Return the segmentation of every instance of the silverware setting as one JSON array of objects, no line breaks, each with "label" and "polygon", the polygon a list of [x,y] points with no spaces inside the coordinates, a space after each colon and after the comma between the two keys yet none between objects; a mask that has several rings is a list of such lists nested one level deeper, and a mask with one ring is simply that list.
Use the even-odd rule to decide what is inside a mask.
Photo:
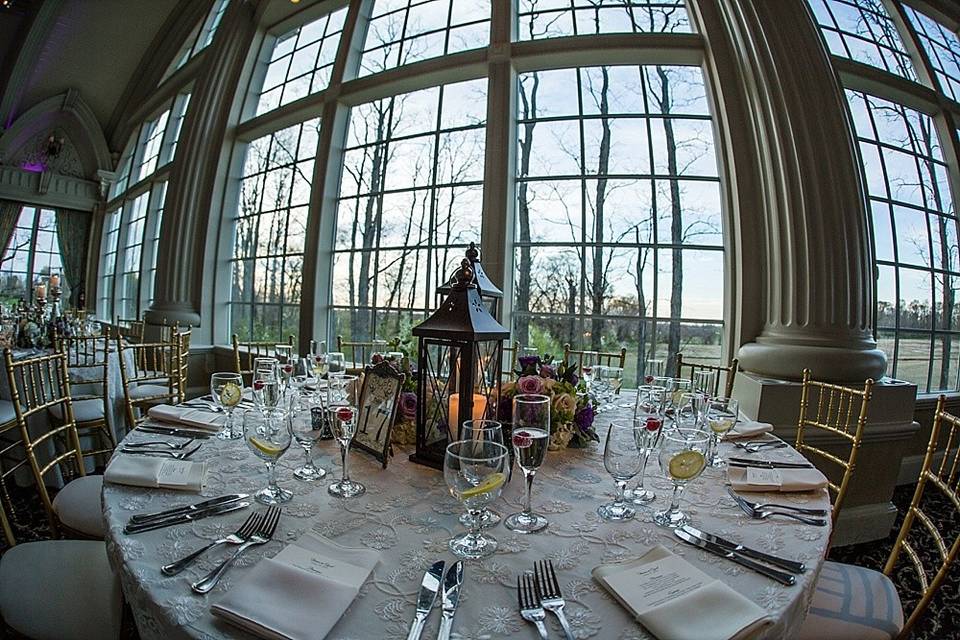
[{"label": "silverware setting", "polygon": [[731,441],[735,446],[749,453],[759,453],[765,450],[783,448],[787,447],[787,443],[781,441],[759,440],[747,441],[749,442]]},{"label": "silverware setting", "polygon": [[690,525],[685,525],[679,528],[689,534],[702,540],[716,544],[738,554],[773,565],[793,574],[806,573],[806,567],[804,563],[783,558],[769,554],[723,538],[714,534],[704,532]]},{"label": "silverware setting", "polygon": [[814,465],[807,463],[766,460],[758,460],[746,458],[730,457],[728,460],[728,465],[738,467],[749,467],[773,469],[813,469]]},{"label": "silverware setting", "polygon": [[156,446],[166,447],[172,450],[182,450],[194,443],[195,439],[191,438],[180,443],[163,440],[155,440],[135,442],[124,442],[123,445],[126,448],[136,448]]},{"label": "silverware setting", "polygon": [[548,640],[548,635],[544,622],[546,618],[545,610],[537,598],[536,589],[532,576],[528,575],[524,575],[517,578],[518,598],[518,604],[521,617],[525,620],[534,624],[536,627],[542,640]]},{"label": "silverware setting", "polygon": [[444,573],[445,561],[437,561],[424,573],[419,591],[416,612],[415,616],[406,640],[419,640],[426,621],[433,607],[440,589]]},{"label": "silverware setting", "polygon": [[249,501],[241,501],[226,504],[196,512],[189,512],[165,518],[156,519],[140,523],[128,524],[124,529],[124,534],[134,534],[186,523],[193,522],[214,515],[218,515],[227,513],[248,507],[252,503]]},{"label": "silverware setting", "polygon": [[119,449],[120,453],[131,455],[140,455],[166,457],[179,460],[186,460],[195,453],[202,447],[202,442],[191,449],[182,451],[174,451],[163,449],[153,449],[130,447],[125,445]]},{"label": "silverware setting", "polygon": [[703,549],[708,552],[728,559],[742,566],[790,587],[797,582],[794,575],[774,569],[746,557],[738,552],[717,544],[692,535],[682,528],[676,528],[673,533],[681,540],[693,546]]},{"label": "silverware setting", "polygon": [[254,532],[258,530],[261,524],[263,516],[259,513],[251,513],[246,520],[235,533],[214,541],[193,552],[181,559],[162,567],[161,572],[167,576],[173,576],[178,574],[188,567],[191,563],[212,548],[225,544],[239,545],[250,539]]},{"label": "silverware setting", "polygon": [[777,515],[791,518],[810,525],[819,526],[826,526],[827,522],[825,519],[817,518],[786,510],[770,509],[759,509],[741,500],[735,500],[739,507],[748,515],[754,519],[767,519],[772,516]]},{"label": "silverware setting", "polygon": [[227,494],[227,495],[216,497],[196,503],[177,507],[158,512],[143,514],[135,514],[129,519],[128,524],[140,524],[154,520],[163,519],[190,513],[194,513],[240,501],[249,497],[249,494]]},{"label": "silverware setting", "polygon": [[739,503],[743,503],[753,509],[777,509],[788,510],[805,515],[825,517],[830,514],[826,509],[816,509],[800,507],[792,505],[773,503],[758,503],[752,502],[734,492],[732,488],[728,487],[727,490],[731,497]]},{"label": "silverware setting", "polygon": [[153,424],[145,424],[137,427],[136,430],[145,433],[170,437],[176,437],[196,439],[206,439],[212,437],[213,432],[191,429],[161,426]]},{"label": "silverware setting", "polygon": [[240,544],[236,551],[205,576],[191,585],[192,590],[197,593],[205,594],[212,590],[240,555],[252,546],[257,546],[265,544],[271,540],[276,530],[281,514],[281,508],[274,506],[270,506],[258,524],[256,531]]},{"label": "silverware setting", "polygon": [[459,602],[460,590],[463,580],[463,561],[457,561],[447,571],[444,577],[442,600],[442,615],[437,640],[449,640],[452,628],[453,620]]},{"label": "silverware setting", "polygon": [[550,559],[534,564],[535,585],[537,596],[543,609],[552,613],[557,616],[567,640],[575,640],[563,610],[565,604],[554,568]]}]

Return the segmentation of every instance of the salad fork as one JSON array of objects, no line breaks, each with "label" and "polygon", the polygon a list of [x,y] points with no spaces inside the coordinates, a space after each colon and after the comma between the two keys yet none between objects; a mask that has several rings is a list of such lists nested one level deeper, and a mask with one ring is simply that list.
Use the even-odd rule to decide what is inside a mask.
[{"label": "salad fork", "polygon": [[793,512],[769,509],[760,509],[754,508],[750,505],[738,500],[737,503],[743,511],[752,518],[765,520],[772,516],[777,515],[788,517],[810,525],[819,526],[826,526],[827,520],[812,517]]},{"label": "salad fork", "polygon": [[732,489],[728,487],[728,492],[735,501],[742,503],[748,506],[752,509],[783,509],[806,515],[826,517],[828,514],[827,510],[821,509],[804,508],[791,505],[772,503],[755,503],[735,493]]},{"label": "salad fork", "polygon": [[562,627],[567,640],[575,640],[563,610],[565,605],[554,568],[550,560],[535,563],[534,568],[536,580],[535,584],[537,595],[543,609],[556,615]]},{"label": "salad fork", "polygon": [[135,448],[155,446],[159,446],[166,447],[172,450],[182,450],[191,445],[196,441],[192,438],[181,443],[176,443],[163,440],[159,440],[135,442],[127,442],[122,445],[126,448]]},{"label": "salad fork", "polygon": [[247,541],[259,528],[262,521],[262,515],[258,513],[252,513],[237,531],[223,538],[214,541],[181,559],[162,567],[161,572],[167,576],[173,576],[178,574],[208,550],[222,544],[241,544]]},{"label": "salad fork", "polygon": [[185,460],[201,449],[202,443],[196,445],[193,449],[187,450],[179,450],[175,451],[156,449],[152,449],[128,448],[125,444],[119,451],[129,455],[142,455],[168,457],[179,460]]},{"label": "salad fork", "polygon": [[745,443],[734,441],[733,444],[737,447],[749,453],[758,453],[770,449],[777,449],[787,447],[787,443],[779,441],[750,441]]},{"label": "salad fork", "polygon": [[517,577],[518,587],[518,600],[521,617],[529,622],[533,623],[537,627],[541,640],[548,640],[548,635],[544,622],[546,617],[544,609],[540,604],[536,596],[536,591],[533,579],[528,575]]},{"label": "salad fork", "polygon": [[276,530],[281,513],[280,507],[270,506],[267,510],[255,532],[231,555],[206,576],[191,585],[192,590],[197,593],[205,594],[212,590],[237,558],[250,547],[265,544],[271,540]]}]

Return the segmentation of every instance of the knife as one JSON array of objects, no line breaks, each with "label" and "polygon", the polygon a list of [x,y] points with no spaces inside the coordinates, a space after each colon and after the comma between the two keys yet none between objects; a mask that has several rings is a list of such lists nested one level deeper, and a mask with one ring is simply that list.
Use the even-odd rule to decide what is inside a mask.
[{"label": "knife", "polygon": [[209,438],[214,434],[214,432],[167,427],[163,427],[151,425],[144,425],[136,428],[141,432],[171,436],[175,436],[189,438],[196,438],[200,439]]},{"label": "knife", "polygon": [[791,573],[798,574],[803,573],[807,570],[805,564],[771,555],[745,546],[739,543],[733,542],[716,535],[703,532],[689,525],[685,525],[679,528],[687,533],[704,541],[713,543],[733,552],[777,566]]},{"label": "knife", "polygon": [[195,513],[189,513],[139,524],[128,524],[124,529],[124,534],[133,534],[186,523],[202,519],[212,515],[224,514],[250,506],[251,502],[247,501],[242,501],[223,505]]},{"label": "knife", "polygon": [[735,466],[750,466],[762,468],[780,468],[787,469],[796,468],[794,469],[814,468],[812,464],[807,463],[789,462],[750,459],[734,457],[730,457],[727,462]]},{"label": "knife", "polygon": [[443,577],[445,561],[438,561],[432,565],[430,569],[425,572],[421,582],[415,617],[406,640],[419,640],[426,621],[432,609],[439,591]]},{"label": "knife", "polygon": [[457,561],[446,573],[443,586],[442,617],[437,640],[449,640],[454,616],[459,601],[460,589],[463,579],[463,561]]},{"label": "knife", "polygon": [[687,543],[734,562],[783,584],[789,586],[796,584],[796,579],[793,575],[776,570],[749,559],[734,551],[729,550],[719,545],[699,538],[688,533],[680,528],[673,530],[676,536]]},{"label": "knife", "polygon": [[249,494],[228,494],[189,505],[185,505],[158,512],[145,514],[135,514],[129,519],[128,524],[138,524],[157,519],[161,519],[207,509],[239,501],[249,497]]}]

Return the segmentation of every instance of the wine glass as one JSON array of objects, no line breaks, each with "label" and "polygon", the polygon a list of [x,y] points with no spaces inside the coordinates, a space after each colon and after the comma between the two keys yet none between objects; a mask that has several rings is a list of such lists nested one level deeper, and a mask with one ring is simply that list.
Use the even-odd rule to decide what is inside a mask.
[{"label": "wine glass", "polygon": [[211,375],[210,385],[211,393],[214,403],[226,413],[226,420],[224,428],[217,434],[217,438],[223,440],[238,439],[244,436],[242,431],[234,428],[233,412],[242,399],[243,389],[242,377],[239,373],[225,372],[218,372]]},{"label": "wine glass", "polygon": [[677,427],[695,429],[700,428],[703,411],[703,407],[705,403],[705,397],[699,392],[683,393],[680,398],[679,405],[674,416],[674,422]]},{"label": "wine glass", "polygon": [[720,443],[724,435],[732,429],[736,422],[739,414],[737,400],[729,398],[718,398],[708,400],[706,410],[706,422],[712,434],[711,448],[707,463],[710,467],[726,467],[726,462],[720,454]]},{"label": "wine glass", "polygon": [[692,392],[692,384],[690,380],[679,378],[675,378],[670,388],[670,396],[669,401],[675,415],[679,411],[683,395]]},{"label": "wine glass", "polygon": [[326,362],[327,368],[327,375],[338,374],[346,371],[345,357],[342,352],[331,352],[327,354]]},{"label": "wine glass", "polygon": [[343,498],[351,498],[361,496],[365,491],[364,485],[349,479],[348,460],[349,448],[357,428],[359,389],[359,380],[357,376],[339,375],[330,377],[328,387],[328,409],[334,435],[341,447],[342,473],[341,480],[328,486],[328,493]]},{"label": "wine glass", "polygon": [[531,511],[531,499],[532,485],[536,472],[542,464],[549,441],[550,433],[550,415],[551,403],[549,397],[535,394],[520,394],[513,397],[512,417],[513,423],[512,442],[515,460],[523,472],[525,481],[525,501],[523,510],[507,517],[504,523],[507,528],[518,533],[524,534],[537,532],[547,527],[548,523],[545,517]]},{"label": "wine glass", "polygon": [[293,349],[292,345],[284,343],[285,344],[278,344],[274,345],[274,352],[277,360],[281,365],[290,363],[293,355]]},{"label": "wine glass", "polygon": [[679,509],[679,502],[682,491],[686,484],[700,475],[706,466],[706,455],[709,445],[710,435],[702,431],[682,428],[663,435],[658,457],[662,472],[674,485],[673,494],[669,508],[654,515],[653,520],[657,525],[672,528],[680,527],[689,522],[689,517]]},{"label": "wine glass", "polygon": [[290,431],[282,421],[275,420],[268,416],[256,411],[247,411],[244,415],[243,421],[245,438],[249,447],[256,456],[264,460],[268,468],[269,478],[268,486],[256,493],[255,498],[259,503],[271,505],[281,504],[289,501],[292,497],[292,492],[282,488],[277,484],[277,474],[276,465],[278,460],[289,448],[292,438]]},{"label": "wine glass", "polygon": [[588,394],[591,390],[591,388],[594,377],[594,368],[596,367],[598,359],[598,353],[594,351],[586,351],[582,353],[581,362],[581,376],[585,384]]},{"label": "wine glass", "polygon": [[664,361],[661,359],[647,359],[645,363],[644,373],[646,382],[652,383],[654,378],[661,377],[663,376],[664,368]]},{"label": "wine glass", "polygon": [[281,392],[277,373],[275,368],[254,370],[252,386],[254,402],[261,412],[265,414],[277,408],[281,398]]},{"label": "wine glass", "polygon": [[[459,440],[484,441],[493,442],[504,445],[503,431],[501,423],[493,420],[467,420],[462,424],[459,434]],[[501,515],[485,507],[480,512],[480,528],[486,528],[494,526],[501,521]],[[468,511],[459,518],[460,523],[468,527],[472,526],[472,514]]]},{"label": "wine glass", "polygon": [[294,477],[307,482],[319,480],[326,476],[326,471],[313,463],[312,448],[323,433],[322,424],[318,424],[313,420],[312,405],[303,397],[292,403],[288,416],[288,423],[292,436],[303,449],[305,453],[305,464],[294,470]]},{"label": "wine glass", "polygon": [[695,372],[693,382],[694,386],[694,390],[702,393],[708,397],[716,396],[717,386],[717,372],[713,370],[702,369]]},{"label": "wine glass", "polygon": [[657,496],[654,492],[644,487],[645,474],[650,455],[656,450],[662,433],[663,419],[664,389],[657,387],[646,386],[639,388],[637,402],[634,412],[634,424],[637,428],[636,433],[641,461],[641,466],[639,472],[639,481],[636,487],[625,494],[633,504],[644,505],[653,501]]},{"label": "wine glass", "polygon": [[604,451],[604,467],[612,475],[617,487],[615,499],[598,507],[597,511],[601,518],[610,521],[622,521],[634,518],[636,511],[624,501],[627,483],[640,472],[643,465],[643,458],[641,448],[641,431],[645,429],[635,421],[612,421],[607,433]]},{"label": "wine glass", "polygon": [[371,347],[371,361],[378,356],[381,359],[385,358],[387,352],[388,344],[386,340],[380,339],[373,339]]},{"label": "wine glass", "polygon": [[483,558],[494,553],[497,547],[497,540],[481,533],[482,511],[500,496],[506,478],[505,469],[508,458],[508,450],[501,444],[484,440],[463,440],[450,443],[447,447],[444,460],[444,477],[451,494],[463,504],[470,516],[468,532],[453,537],[448,544],[452,553],[460,558],[471,559]]}]

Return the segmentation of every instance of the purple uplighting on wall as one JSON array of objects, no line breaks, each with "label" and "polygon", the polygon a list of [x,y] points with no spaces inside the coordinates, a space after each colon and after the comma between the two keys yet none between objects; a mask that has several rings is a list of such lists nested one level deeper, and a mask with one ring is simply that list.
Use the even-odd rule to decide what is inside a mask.
[{"label": "purple uplighting on wall", "polygon": [[46,165],[41,162],[35,161],[29,162],[30,161],[21,163],[21,168],[27,171],[37,173],[43,173],[46,169]]}]

